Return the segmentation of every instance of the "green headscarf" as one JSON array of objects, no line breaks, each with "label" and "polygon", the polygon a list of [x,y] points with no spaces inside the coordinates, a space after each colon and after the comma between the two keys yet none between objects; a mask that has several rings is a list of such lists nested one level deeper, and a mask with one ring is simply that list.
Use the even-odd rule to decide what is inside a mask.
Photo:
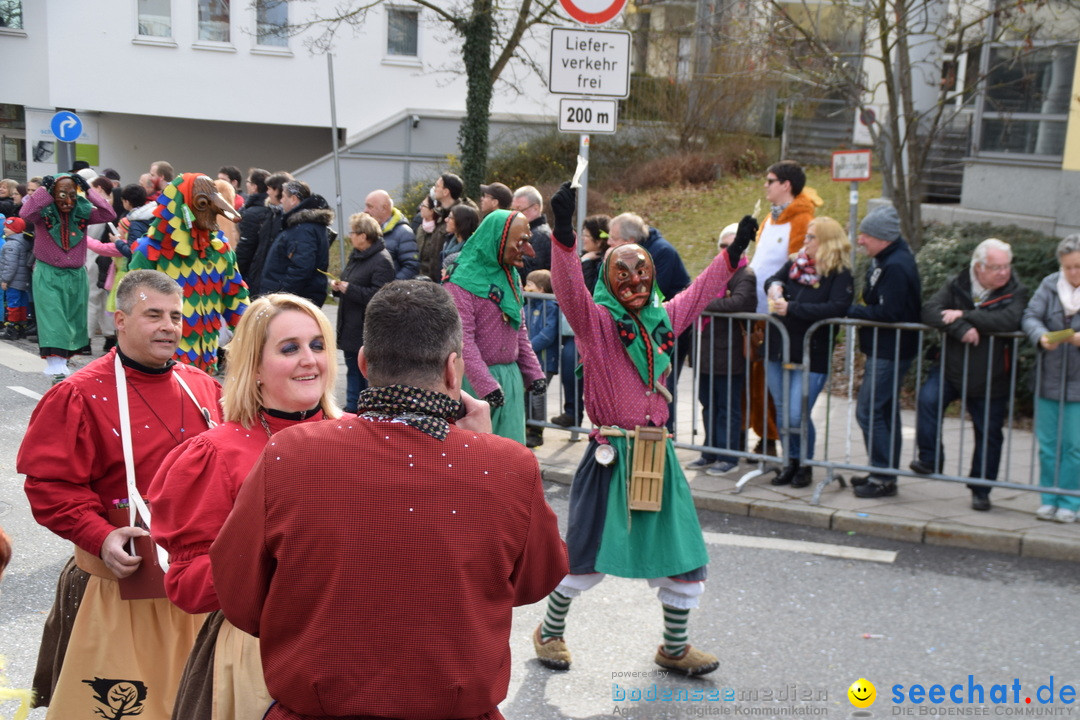
[{"label": "green headscarf", "polygon": [[[59,248],[66,252],[84,240],[87,226],[87,222],[95,207],[85,196],[78,194],[79,184],[75,182],[77,196],[72,210],[68,217],[67,230],[68,238],[62,237],[63,231],[63,224],[60,212],[54,202],[43,207],[41,211],[42,220],[50,236]],[[60,173],[53,176],[56,180],[73,177],[71,173]]]},{"label": "green headscarf", "polygon": [[520,327],[524,298],[521,280],[516,267],[504,265],[501,261],[513,220],[521,213],[499,209],[488,214],[463,246],[455,266],[450,270],[449,281],[478,297],[490,300],[499,306],[510,325],[515,329]]},{"label": "green headscarf", "polygon": [[[674,335],[668,314],[663,305],[663,297],[653,277],[652,291],[648,303],[638,313],[632,313],[620,304],[608,285],[608,269],[612,252],[609,251],[601,266],[593,297],[596,303],[609,310],[616,324],[620,340],[646,386],[653,389],[659,385],[658,380],[670,366],[672,361],[669,353],[674,345]],[[642,252],[649,253],[644,248],[637,246]]]}]

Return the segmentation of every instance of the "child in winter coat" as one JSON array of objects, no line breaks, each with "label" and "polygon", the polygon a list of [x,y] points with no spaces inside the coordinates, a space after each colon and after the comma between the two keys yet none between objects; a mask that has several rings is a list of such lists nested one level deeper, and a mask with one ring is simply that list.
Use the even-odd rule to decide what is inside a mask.
[{"label": "child in winter coat", "polygon": [[33,258],[30,240],[24,236],[25,221],[18,217],[9,217],[5,219],[3,229],[5,242],[0,252],[0,287],[4,292],[4,298],[6,306],[6,321],[0,335],[0,339],[15,340],[25,337],[29,305],[29,291]]}]

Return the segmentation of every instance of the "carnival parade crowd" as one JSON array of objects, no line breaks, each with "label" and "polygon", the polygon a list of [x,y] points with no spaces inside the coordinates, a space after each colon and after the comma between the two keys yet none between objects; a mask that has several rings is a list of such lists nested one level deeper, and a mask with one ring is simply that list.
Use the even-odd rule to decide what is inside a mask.
[{"label": "carnival parade crowd", "polygon": [[[945,451],[939,440],[943,407],[962,399],[976,433],[970,478],[997,478],[1012,356],[992,335],[1022,330],[1044,364],[1036,394],[1043,521],[1075,522],[1080,498],[1053,492],[1080,484],[1080,237],[1063,238],[1033,293],[1012,276],[1010,245],[988,237],[961,271],[925,303],[915,258],[892,206],[872,209],[858,225],[858,244],[871,261],[857,293],[847,230],[818,212],[822,202],[793,160],[772,164],[763,178],[768,215],[738,219],[720,232],[715,258],[691,280],[675,247],[636,213],[582,217],[575,233],[576,189],[566,182],[546,201],[533,186],[482,185],[478,203],[466,197],[461,177],[444,172],[416,208],[400,208],[383,189],[372,189],[339,240],[330,203],[290,173],[225,166],[213,177],[158,161],[135,184],[85,166],[22,184],[0,180],[0,281],[5,303],[4,340],[35,339],[53,385],[34,410],[16,462],[34,518],[74,546],[45,625],[33,690],[50,718],[139,716],[144,719],[497,718],[510,678],[509,632],[513,607],[547,600],[532,639],[538,662],[557,672],[572,668],[566,625],[573,600],[609,575],[647,580],[663,608],[655,664],[690,677],[714,672],[719,658],[689,641],[690,617],[704,591],[709,560],[684,472],[728,473],[754,430],[760,452],[787,458],[773,484],[810,485],[816,432],[808,414],[827,383],[834,335],[810,327],[832,317],[872,321],[857,330],[866,364],[855,411],[874,473],[852,481],[859,499],[896,496],[901,443],[898,386],[919,351],[918,333],[889,325],[918,322],[942,330],[944,350],[917,392],[916,474],[940,473]],[[547,386],[558,374],[566,403],[551,424],[593,427],[572,484],[565,537],[545,497],[533,448],[543,443]],[[681,467],[668,432],[674,376],[692,352],[709,451]],[[68,361],[103,334],[105,354],[74,373]],[[329,272],[334,242],[352,246],[339,278]],[[780,325],[795,358],[809,358],[806,374],[783,362]],[[991,511],[989,486],[972,483],[972,508]],[[723,323],[724,314],[756,312],[777,322]],[[346,371],[344,404],[334,394],[340,348]],[[332,297],[337,301],[336,329],[320,308]],[[11,553],[0,531],[0,562]]]}]

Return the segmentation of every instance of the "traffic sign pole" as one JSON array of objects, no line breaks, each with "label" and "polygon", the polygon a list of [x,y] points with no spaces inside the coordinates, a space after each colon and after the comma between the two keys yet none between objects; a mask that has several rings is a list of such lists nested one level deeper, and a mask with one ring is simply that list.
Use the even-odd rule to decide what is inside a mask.
[{"label": "traffic sign pole", "polygon": [[[578,190],[577,213],[577,221],[576,225],[577,235],[577,244],[579,254],[583,249],[582,230],[585,217],[587,217],[588,208],[587,199],[589,171],[587,165],[579,180],[580,186]],[[587,162],[589,158],[590,135],[586,134],[581,134],[579,140],[579,155]]]}]

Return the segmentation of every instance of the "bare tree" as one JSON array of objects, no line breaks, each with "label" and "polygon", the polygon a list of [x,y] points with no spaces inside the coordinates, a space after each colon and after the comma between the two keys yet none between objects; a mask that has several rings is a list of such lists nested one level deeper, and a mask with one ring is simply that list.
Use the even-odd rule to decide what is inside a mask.
[{"label": "bare tree", "polygon": [[[997,63],[1017,62],[1032,49],[1033,41],[1062,14],[1075,13],[1076,5],[1066,0],[858,0],[768,0],[775,19],[770,30],[791,49],[783,58],[799,79],[846,100],[867,122],[883,179],[883,189],[898,211],[904,236],[917,248],[921,243],[923,186],[920,182],[935,140],[964,107],[965,98],[984,90],[996,67],[982,63],[978,72],[968,75],[962,86],[953,81],[956,68],[975,66],[965,62],[968,53],[987,53],[993,44],[1007,39],[1015,51],[995,59]],[[858,37],[856,49],[851,47],[853,36]],[[875,107],[883,111],[871,120]]]},{"label": "bare tree", "polygon": [[[477,197],[486,172],[491,102],[494,86],[513,63],[544,77],[542,66],[527,54],[521,43],[535,27],[566,21],[558,12],[558,0],[450,0],[443,2],[432,0],[409,0],[419,7],[428,11],[461,42],[462,67],[448,68],[456,72],[464,71],[467,85],[466,115],[459,132],[462,171],[466,195]],[[342,28],[362,26],[370,11],[382,4],[384,0],[340,0],[331,13],[315,16],[308,20],[290,23],[286,32],[292,35],[311,32],[305,41],[314,51],[329,51]]]}]

